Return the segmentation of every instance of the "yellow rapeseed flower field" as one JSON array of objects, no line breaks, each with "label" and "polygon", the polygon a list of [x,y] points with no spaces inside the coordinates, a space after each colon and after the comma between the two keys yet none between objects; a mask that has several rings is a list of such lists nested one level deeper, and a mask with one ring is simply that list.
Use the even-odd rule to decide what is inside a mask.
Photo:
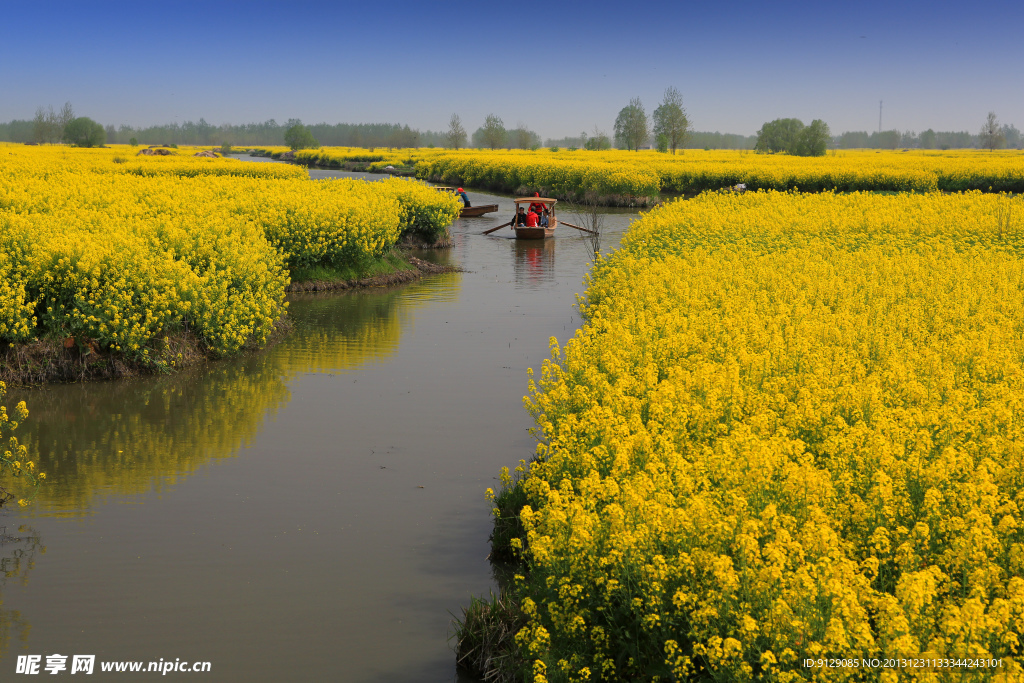
[{"label": "yellow rapeseed flower field", "polygon": [[[536,421],[541,444],[521,483],[527,495],[520,544],[529,570],[514,583],[527,623],[515,637],[536,681],[683,680],[692,675],[716,681],[991,680],[998,674],[1019,681],[1024,633],[1024,276],[1024,200],[996,194],[755,193],[709,193],[654,210],[630,227],[621,250],[597,263],[580,306],[587,323],[562,350],[552,339],[552,356],[525,402]],[[805,659],[948,659],[974,663],[971,668],[813,668]]]},{"label": "yellow rapeseed flower field", "polygon": [[744,184],[751,190],[764,189],[814,191],[942,191],[1024,192],[1024,153],[1018,150],[997,151],[967,150],[944,151],[844,150],[818,158],[756,154],[744,151],[723,150],[715,151],[689,150],[677,155],[643,151],[496,150],[395,149],[324,148],[296,152],[296,159],[310,165],[337,166],[349,161],[368,162],[373,170],[389,165],[415,166],[419,178],[512,192],[539,191],[560,198],[577,198],[587,191],[597,192],[610,204],[647,204],[661,192],[694,193]]},{"label": "yellow rapeseed flower field", "polygon": [[184,325],[196,332],[214,354],[233,353],[247,343],[263,344],[284,310],[284,291],[291,267],[319,265],[348,266],[378,259],[392,248],[404,232],[438,235],[458,216],[459,200],[412,181],[392,180],[382,183],[342,180],[311,181],[300,167],[191,156],[191,150],[178,150],[166,157],[132,156],[132,148],[86,149],[0,145],[0,342],[17,343],[44,336],[89,340],[132,357],[147,358],[153,340]]}]

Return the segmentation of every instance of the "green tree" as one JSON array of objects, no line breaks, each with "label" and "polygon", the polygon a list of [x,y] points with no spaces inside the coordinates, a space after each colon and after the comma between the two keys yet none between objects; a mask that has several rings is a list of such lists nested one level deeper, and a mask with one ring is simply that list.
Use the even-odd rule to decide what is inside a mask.
[{"label": "green tree", "polygon": [[54,111],[52,105],[45,109],[41,107],[37,108],[33,122],[33,138],[35,142],[54,144],[63,140],[66,126],[75,118],[71,102],[66,102],[58,113]]},{"label": "green tree", "polygon": [[669,138],[663,133],[656,135],[656,148],[658,152],[663,153],[667,153],[669,149]]},{"label": "green tree", "polygon": [[757,133],[757,141],[755,145],[755,150],[764,153],[788,152],[794,155],[797,151],[800,139],[800,134],[804,127],[801,120],[793,118],[784,118],[765,123]]},{"label": "green tree", "polygon": [[519,122],[516,128],[509,132],[509,143],[512,148],[521,149],[535,149],[539,148],[541,140],[539,135],[535,132],[528,129],[525,123]]},{"label": "green tree", "polygon": [[58,137],[61,137],[66,127],[75,117],[72,105],[68,100],[56,115],[56,124],[59,130]]},{"label": "green tree", "polygon": [[865,131],[849,131],[843,133],[839,139],[839,147],[846,149],[857,148],[865,148],[869,147],[870,135]]},{"label": "green tree", "polygon": [[294,122],[286,131],[284,135],[284,142],[293,150],[295,150],[320,147],[318,142],[308,128],[299,122]]},{"label": "green tree", "polygon": [[64,128],[63,139],[69,144],[81,147],[100,147],[106,142],[106,131],[102,125],[87,117],[80,117],[71,120]]},{"label": "green tree", "polygon": [[1005,136],[1003,130],[998,122],[995,112],[989,111],[985,124],[983,125],[979,134],[979,139],[981,146],[992,151],[1003,146],[1005,142]]},{"label": "green tree", "polygon": [[934,149],[936,146],[936,142],[937,138],[934,130],[929,128],[921,133],[919,137],[919,146],[923,149]]},{"label": "green tree", "polygon": [[639,146],[646,143],[650,135],[648,121],[644,108],[639,98],[633,98],[627,106],[620,110],[614,125],[614,133],[617,144],[620,148],[624,146],[628,150],[638,150]]},{"label": "green tree", "polygon": [[810,125],[802,129],[799,134],[798,144],[795,153],[800,156],[824,156],[831,138],[831,134],[828,125],[820,119],[814,119]]},{"label": "green tree", "polygon": [[[41,107],[38,107],[35,113],[33,121],[33,141],[39,144],[51,141],[50,120],[47,116],[47,111]],[[52,105],[49,112],[52,113]]]},{"label": "green tree", "polygon": [[824,156],[831,138],[829,127],[821,119],[815,119],[810,126],[806,126],[797,118],[784,118],[765,123],[758,132],[755,150],[764,153],[777,153],[782,152],[799,156]]},{"label": "green tree", "polygon": [[413,148],[419,146],[419,135],[418,131],[414,131],[407,125],[400,127],[396,125],[395,129],[390,132],[387,137],[387,146],[390,148]]},{"label": "green tree", "polygon": [[593,133],[585,140],[583,148],[592,151],[599,151],[611,149],[611,142],[606,133],[595,126]]},{"label": "green tree", "polygon": [[1021,133],[1013,124],[1005,124],[1001,127],[1006,145],[1010,147],[1017,147],[1021,140]]},{"label": "green tree", "polygon": [[878,149],[896,149],[900,146],[901,135],[897,129],[871,133],[869,146]]},{"label": "green tree", "polygon": [[682,98],[679,92],[673,87],[669,87],[665,92],[663,102],[653,111],[654,131],[655,136],[664,136],[667,141],[667,146],[672,149],[674,155],[678,147],[683,146],[690,130],[690,123],[682,105]]},{"label": "green tree", "polygon": [[[484,146],[488,147],[493,150],[505,146],[508,135],[501,118],[493,114],[490,114],[486,117],[484,125],[479,132],[479,142]],[[478,136],[474,135],[474,139]]]},{"label": "green tree", "polygon": [[466,145],[467,135],[465,130],[458,115],[453,113],[450,119],[448,132],[445,135],[445,141],[448,147],[452,149],[458,149]]}]

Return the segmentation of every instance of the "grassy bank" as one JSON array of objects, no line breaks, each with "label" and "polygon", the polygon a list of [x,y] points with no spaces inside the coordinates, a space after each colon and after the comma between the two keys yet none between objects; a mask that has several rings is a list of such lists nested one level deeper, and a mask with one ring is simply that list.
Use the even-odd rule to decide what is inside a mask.
[{"label": "grassy bank", "polygon": [[301,292],[388,286],[417,280],[426,274],[436,274],[448,272],[456,272],[457,268],[450,266],[443,266],[425,261],[396,250],[382,258],[363,264],[339,267],[323,265],[298,269],[293,273],[295,280],[286,288],[290,292]]}]

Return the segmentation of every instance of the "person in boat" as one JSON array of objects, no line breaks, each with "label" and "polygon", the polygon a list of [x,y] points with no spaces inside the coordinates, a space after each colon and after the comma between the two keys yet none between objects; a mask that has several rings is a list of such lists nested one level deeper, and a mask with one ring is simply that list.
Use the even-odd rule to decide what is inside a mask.
[{"label": "person in boat", "polygon": [[524,226],[526,225],[526,216],[525,209],[521,206],[518,207],[518,212],[515,217],[513,223],[513,227]]},{"label": "person in boat", "polygon": [[549,210],[545,207],[542,212],[539,219],[539,225],[545,228],[549,227],[550,222],[549,215]]},{"label": "person in boat", "polygon": [[[546,208],[544,203],[538,202],[534,202],[529,205],[529,211],[536,213],[539,217],[545,208]],[[534,197],[540,198],[539,192],[535,192]]]},{"label": "person in boat", "polygon": [[461,187],[457,189],[456,194],[462,198],[465,207],[468,208],[472,206],[465,191]]},{"label": "person in boat", "polygon": [[538,214],[531,209],[526,215],[526,227],[538,227]]}]

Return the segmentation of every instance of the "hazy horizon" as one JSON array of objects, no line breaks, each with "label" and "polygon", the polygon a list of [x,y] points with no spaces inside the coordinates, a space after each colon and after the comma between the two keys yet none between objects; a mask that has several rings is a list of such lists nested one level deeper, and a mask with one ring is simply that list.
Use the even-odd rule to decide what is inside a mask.
[{"label": "hazy horizon", "polygon": [[637,95],[651,114],[669,85],[680,90],[694,129],[753,136],[763,122],[783,117],[826,120],[833,132],[878,130],[879,100],[883,100],[883,129],[977,132],[990,110],[1004,123],[1024,123],[1024,43],[1019,37],[1024,11],[1018,3],[989,3],[984,17],[925,3],[871,3],[853,7],[735,3],[725,9],[650,3],[624,16],[620,5],[587,3],[490,8],[460,1],[433,7],[417,3],[388,3],[386,11],[361,4],[191,3],[155,6],[96,2],[82,18],[75,6],[59,2],[40,7],[18,3],[4,7],[11,31],[0,47],[0,121],[32,118],[37,107],[72,102],[77,113],[107,124],[140,127],[205,119],[215,125],[298,118],[307,123],[399,122],[423,130],[445,131],[451,113],[458,113],[470,133],[494,112],[511,128],[521,122],[544,138],[560,138],[599,128],[610,133],[617,112]]}]

